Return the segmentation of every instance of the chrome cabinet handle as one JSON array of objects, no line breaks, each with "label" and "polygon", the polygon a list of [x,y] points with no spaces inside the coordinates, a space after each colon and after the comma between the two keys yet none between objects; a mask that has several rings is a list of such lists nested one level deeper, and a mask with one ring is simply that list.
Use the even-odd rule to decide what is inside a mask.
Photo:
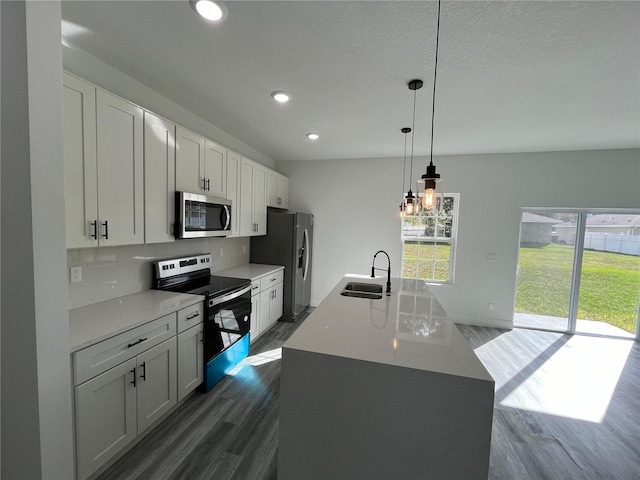
[{"label": "chrome cabinet handle", "polygon": [[141,377],[143,381],[146,381],[146,362],[143,362],[141,366],[142,368],[142,373]]},{"label": "chrome cabinet handle", "polygon": [[105,233],[101,236],[104,237],[106,239],[108,239],[109,238],[108,233],[108,221],[106,221],[102,223],[102,226],[104,226],[104,231]]},{"label": "chrome cabinet handle", "polygon": [[97,220],[94,220],[96,221],[90,222],[90,224],[92,228],[92,232],[91,236],[92,238],[97,240],[98,239],[97,230]]},{"label": "chrome cabinet handle", "polygon": [[210,179],[206,179],[206,190],[209,191],[210,191]]},{"label": "chrome cabinet handle", "polygon": [[186,317],[186,320],[190,320],[194,318],[199,317],[199,312],[194,313],[193,315]]},{"label": "chrome cabinet handle", "polygon": [[132,381],[130,382],[133,386],[135,389],[136,385],[136,369],[135,367],[130,371],[132,374]]}]

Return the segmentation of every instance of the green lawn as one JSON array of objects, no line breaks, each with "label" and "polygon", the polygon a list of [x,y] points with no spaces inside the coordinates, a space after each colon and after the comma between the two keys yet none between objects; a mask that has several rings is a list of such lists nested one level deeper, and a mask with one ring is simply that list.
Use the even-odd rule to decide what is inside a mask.
[{"label": "green lawn", "polygon": [[449,280],[450,244],[438,244],[428,243],[418,244],[418,242],[406,242],[404,248],[404,258],[402,276],[408,278],[422,278],[443,281]]},{"label": "green lawn", "polygon": [[[640,257],[613,253],[584,250],[578,318],[603,321],[614,325],[635,334],[640,288]],[[571,284],[573,254],[574,250],[572,246],[551,244],[543,248],[521,248],[519,272],[516,295],[516,312],[562,317],[567,317]]]}]

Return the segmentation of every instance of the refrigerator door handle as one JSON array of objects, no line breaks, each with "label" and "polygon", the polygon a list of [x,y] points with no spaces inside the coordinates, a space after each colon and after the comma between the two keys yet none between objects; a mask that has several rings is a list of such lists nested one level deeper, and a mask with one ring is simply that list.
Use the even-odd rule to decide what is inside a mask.
[{"label": "refrigerator door handle", "polygon": [[307,277],[309,262],[309,238],[308,231],[305,227],[304,234],[304,251],[305,261],[303,271],[303,281],[306,281]]}]

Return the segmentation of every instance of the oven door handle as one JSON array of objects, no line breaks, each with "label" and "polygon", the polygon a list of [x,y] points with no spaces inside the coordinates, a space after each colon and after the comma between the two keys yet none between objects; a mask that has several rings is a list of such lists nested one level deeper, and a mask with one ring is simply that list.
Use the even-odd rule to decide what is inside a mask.
[{"label": "oven door handle", "polygon": [[251,290],[251,286],[250,284],[240,290],[231,293],[227,295],[221,297],[217,297],[209,300],[209,307],[213,307],[220,304],[224,303],[239,297],[243,295]]}]

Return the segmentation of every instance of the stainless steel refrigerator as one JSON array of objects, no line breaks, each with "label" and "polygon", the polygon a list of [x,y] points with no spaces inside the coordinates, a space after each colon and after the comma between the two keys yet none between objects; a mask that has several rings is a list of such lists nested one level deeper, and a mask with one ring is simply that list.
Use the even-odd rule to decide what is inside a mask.
[{"label": "stainless steel refrigerator", "polygon": [[267,234],[263,236],[256,236],[251,238],[250,261],[254,263],[284,265],[283,306],[283,321],[295,322],[297,317],[310,305],[311,291],[311,268],[313,229],[313,215],[305,213],[279,213],[269,212],[267,220]]}]

